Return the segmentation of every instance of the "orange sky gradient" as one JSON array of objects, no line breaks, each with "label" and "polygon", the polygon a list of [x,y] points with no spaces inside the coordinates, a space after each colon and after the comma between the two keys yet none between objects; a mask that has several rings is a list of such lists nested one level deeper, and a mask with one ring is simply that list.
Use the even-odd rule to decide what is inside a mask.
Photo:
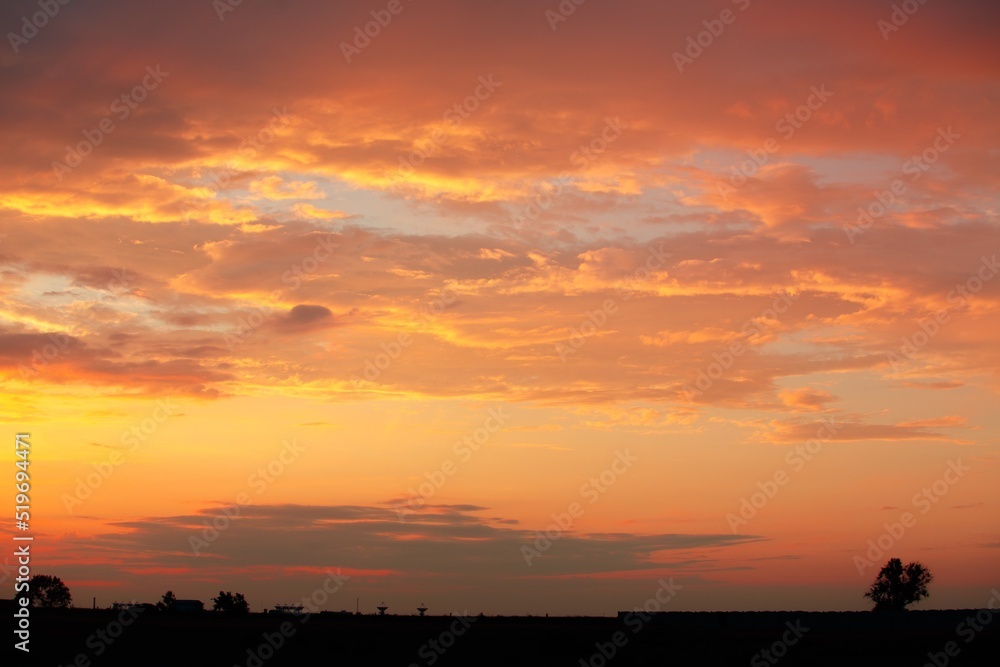
[{"label": "orange sky gradient", "polygon": [[[395,611],[599,615],[642,606],[669,577],[682,587],[668,605],[676,610],[867,609],[864,592],[888,557],[921,561],[936,575],[922,608],[983,607],[1000,580],[1000,344],[1000,124],[1000,6],[984,1],[906,3],[847,1],[572,2],[397,0],[371,3],[276,0],[68,3],[33,25],[38,2],[4,3],[0,55],[0,364],[6,464],[14,471],[13,433],[31,432],[34,571],[61,576],[79,604],[157,600],[164,591],[208,601],[220,589],[244,592],[254,609],[301,600],[338,569],[350,578],[324,607],[370,611],[383,600]],[[0,579],[12,582],[8,555]]]}]

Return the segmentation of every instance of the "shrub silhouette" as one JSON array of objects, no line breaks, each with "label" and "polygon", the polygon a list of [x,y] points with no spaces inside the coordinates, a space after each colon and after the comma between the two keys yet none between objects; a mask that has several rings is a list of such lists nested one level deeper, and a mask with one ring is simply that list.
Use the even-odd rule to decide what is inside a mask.
[{"label": "shrub silhouette", "polygon": [[212,598],[214,604],[212,610],[233,614],[245,614],[249,613],[249,605],[242,593],[235,593],[220,591],[218,597]]},{"label": "shrub silhouette", "polygon": [[884,611],[903,610],[908,605],[929,596],[927,585],[933,580],[933,575],[919,562],[911,562],[904,567],[899,558],[891,558],[880,571],[875,581],[864,597],[871,598],[875,605],[872,611]]}]

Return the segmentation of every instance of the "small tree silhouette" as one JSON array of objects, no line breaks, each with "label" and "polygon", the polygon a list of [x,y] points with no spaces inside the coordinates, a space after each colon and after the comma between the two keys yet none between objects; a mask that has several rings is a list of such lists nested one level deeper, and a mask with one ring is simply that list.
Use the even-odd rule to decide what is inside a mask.
[{"label": "small tree silhouette", "polygon": [[29,598],[34,606],[50,608],[67,608],[71,606],[72,598],[69,588],[57,576],[43,575],[34,575],[29,582]]},{"label": "small tree silhouette", "polygon": [[892,558],[883,567],[869,590],[864,596],[872,599],[875,604],[873,611],[881,611],[904,610],[906,606],[929,596],[927,585],[933,580],[933,575],[921,564],[917,562],[911,562],[904,567],[899,558]]},{"label": "small tree silhouette", "polygon": [[242,593],[235,593],[220,591],[218,597],[212,598],[213,602],[213,610],[231,614],[245,614],[249,613],[249,605]]},{"label": "small tree silhouette", "polygon": [[157,608],[162,611],[172,611],[177,601],[176,597],[172,591],[167,591],[162,597],[161,601],[157,604]]}]

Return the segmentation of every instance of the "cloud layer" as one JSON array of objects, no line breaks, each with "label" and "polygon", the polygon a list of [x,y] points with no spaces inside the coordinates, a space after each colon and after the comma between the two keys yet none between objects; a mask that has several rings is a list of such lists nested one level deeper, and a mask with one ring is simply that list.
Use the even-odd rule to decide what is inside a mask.
[{"label": "cloud layer", "polygon": [[[95,523],[59,514],[65,547],[94,554],[86,580],[111,581],[115,553],[155,553],[136,565],[207,577],[329,565],[440,578],[451,572],[472,588],[476,572],[492,572],[491,592],[515,569],[523,530],[481,518],[481,506],[523,523],[566,506],[555,491],[524,497],[523,470],[544,466],[546,488],[571,494],[603,452],[633,441],[652,466],[680,466],[693,481],[683,503],[653,477],[626,482],[636,495],[596,514],[533,571],[553,578],[642,570],[662,551],[723,547],[762,549],[761,558],[840,553],[850,575],[850,555],[881,527],[859,507],[899,507],[959,452],[979,462],[962,490],[970,522],[923,529],[959,548],[996,542],[985,526],[997,509],[979,494],[997,479],[1000,302],[997,151],[1000,102],[994,2],[923,3],[911,16],[861,0],[809,7],[791,1],[587,2],[562,15],[559,3],[408,1],[380,27],[367,3],[309,1],[174,4],[107,1],[65,5],[37,30],[30,24],[35,5],[8,3],[0,11],[9,47],[0,54],[0,134],[0,373],[10,394],[0,414],[15,430],[34,425],[56,438],[54,499],[91,471],[92,442],[105,445],[144,419],[156,400],[177,399],[189,415],[147,434],[151,445],[132,457],[147,487],[161,470],[179,470],[194,446],[217,458],[202,483],[227,490],[227,476],[303,423],[334,433],[306,477],[242,519],[218,555],[193,561],[170,546],[205,515],[185,504],[226,497],[223,491],[182,499],[167,491],[136,512],[119,476],[104,483],[109,504]],[[771,508],[779,520],[748,531],[774,548],[719,535],[743,493],[775,472],[774,451],[807,443],[829,421],[826,495],[798,497],[815,520],[838,526],[830,536],[793,539],[806,524],[790,505]],[[506,453],[489,475],[464,470],[437,507],[404,526],[374,501],[399,492],[442,460],[433,437],[449,443],[469,432],[465,418],[484,404],[518,406],[535,421],[503,429],[490,446]],[[747,583],[777,572],[735,560],[709,576]],[[344,460],[357,464],[349,493],[326,487],[324,477]],[[841,491],[869,483],[852,515],[842,507]],[[673,518],[696,521],[693,536],[677,536]],[[963,585],[961,555],[944,559]],[[899,469],[887,451],[908,452]]]}]

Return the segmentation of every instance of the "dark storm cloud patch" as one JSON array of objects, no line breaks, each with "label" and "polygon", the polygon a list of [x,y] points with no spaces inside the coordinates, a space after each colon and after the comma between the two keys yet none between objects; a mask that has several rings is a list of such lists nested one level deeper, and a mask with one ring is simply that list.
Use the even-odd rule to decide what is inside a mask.
[{"label": "dark storm cloud patch", "polygon": [[403,572],[417,576],[433,575],[525,577],[596,574],[657,569],[664,564],[653,557],[662,552],[726,547],[763,539],[755,536],[701,534],[563,533],[543,556],[536,558],[529,570],[519,550],[538,536],[536,531],[517,528],[474,514],[488,508],[470,505],[436,506],[432,512],[415,512],[402,523],[390,508],[355,505],[329,506],[277,505],[244,507],[208,545],[195,554],[190,540],[204,537],[204,529],[233,506],[218,505],[193,514],[110,522],[112,531],[92,538],[68,537],[72,547],[119,561],[123,566],[154,563],[163,567],[204,567],[213,563],[234,570],[264,566],[293,567],[339,567]]},{"label": "dark storm cloud patch", "polygon": [[318,305],[300,304],[292,307],[289,311],[277,320],[277,326],[280,330],[291,331],[298,331],[311,330],[331,326],[335,323],[332,311],[324,306]]},{"label": "dark storm cloud patch", "polygon": [[137,387],[150,395],[179,394],[203,398],[214,398],[222,395],[220,391],[209,385],[232,380],[231,374],[208,368],[190,359],[127,361],[116,350],[105,347],[89,346],[78,338],[61,332],[31,333],[6,333],[0,333],[0,368],[16,372],[24,379],[44,378],[48,381],[67,384],[76,383]]},{"label": "dark storm cloud patch", "polygon": [[0,366],[14,366],[25,363],[31,364],[33,353],[44,352],[45,348],[53,346],[61,353],[68,354],[84,353],[86,345],[77,338],[61,332],[48,332],[46,333],[0,333]]},{"label": "dark storm cloud patch", "polygon": [[71,278],[73,286],[84,287],[100,290],[104,290],[113,293],[130,292],[137,286],[143,278],[140,274],[126,270],[121,267],[97,266],[86,266],[77,268],[66,267],[65,271]]}]

